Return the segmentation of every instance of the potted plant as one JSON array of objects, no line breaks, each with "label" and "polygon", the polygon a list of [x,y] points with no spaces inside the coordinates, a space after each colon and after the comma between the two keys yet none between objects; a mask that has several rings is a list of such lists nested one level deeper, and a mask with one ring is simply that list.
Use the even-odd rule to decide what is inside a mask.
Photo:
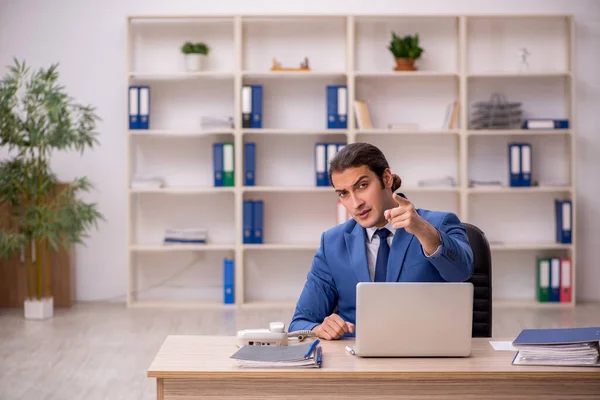
[{"label": "potted plant", "polygon": [[414,64],[416,60],[420,58],[423,51],[424,51],[419,45],[419,34],[411,35],[406,35],[401,38],[394,32],[392,32],[392,38],[388,47],[388,48],[393,55],[396,61],[395,71],[411,71],[417,69]]},{"label": "potted plant", "polygon": [[77,178],[70,182],[59,182],[50,165],[51,156],[55,150],[76,150],[80,152],[97,144],[95,128],[98,118],[93,107],[75,103],[58,82],[57,64],[34,72],[22,62],[16,60],[0,83],[0,146],[8,150],[8,157],[0,162],[0,204],[8,207],[8,219],[0,229],[0,257],[9,258],[23,250],[26,273],[26,296],[24,306],[25,317],[40,319],[51,317],[53,313],[53,302],[51,280],[50,252],[62,246],[68,251],[73,243],[82,243],[89,227],[104,217],[97,210],[96,204],[85,202],[78,198],[78,193],[89,191],[92,186],[86,177]]},{"label": "potted plant", "polygon": [[197,71],[201,70],[203,62],[203,58],[209,54],[210,50],[209,46],[203,42],[193,43],[188,41],[184,43],[181,47],[181,51],[184,55],[185,59],[185,67],[187,71]]}]

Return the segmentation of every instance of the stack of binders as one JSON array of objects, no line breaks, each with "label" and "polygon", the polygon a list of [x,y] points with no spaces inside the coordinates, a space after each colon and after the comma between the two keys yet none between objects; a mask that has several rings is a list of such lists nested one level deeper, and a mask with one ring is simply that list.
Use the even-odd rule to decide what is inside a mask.
[{"label": "stack of binders", "polygon": [[330,162],[337,153],[347,145],[344,143],[322,143],[320,142],[315,144],[315,162],[316,182],[316,186],[321,187],[327,187],[331,185],[329,178],[329,170]]},{"label": "stack of binders", "polygon": [[263,90],[263,85],[244,85],[242,88],[241,100],[242,114],[242,127],[254,129],[262,128]]},{"label": "stack of binders", "polygon": [[327,129],[347,129],[348,102],[347,89],[347,85],[329,85],[326,87],[327,109]]},{"label": "stack of binders", "polygon": [[527,187],[532,186],[532,147],[530,143],[509,143],[509,182],[511,187]]},{"label": "stack of binders", "polygon": [[262,244],[263,240],[264,204],[263,200],[245,200],[243,203],[243,244]]},{"label": "stack of binders", "polygon": [[234,158],[234,144],[230,142],[224,143],[213,143],[213,161],[214,183],[214,187],[234,187],[234,172],[235,167]]},{"label": "stack of binders", "polygon": [[564,257],[541,257],[537,259],[537,300],[540,302],[557,302],[570,303],[572,300],[572,262],[570,258]]},{"label": "stack of binders", "polygon": [[129,130],[148,130],[150,125],[150,90],[149,86],[131,85],[133,86],[129,86]]}]

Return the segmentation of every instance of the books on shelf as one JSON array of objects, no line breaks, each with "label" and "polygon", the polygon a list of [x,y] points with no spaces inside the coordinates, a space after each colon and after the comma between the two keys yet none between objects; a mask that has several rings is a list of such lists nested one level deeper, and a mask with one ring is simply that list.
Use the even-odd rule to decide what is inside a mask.
[{"label": "books on shelf", "polygon": [[243,205],[243,244],[262,244],[264,233],[263,227],[264,221],[264,204],[263,200],[244,200]]},{"label": "books on shelf", "polygon": [[366,101],[358,100],[354,100],[354,109],[356,122],[358,129],[363,130],[373,129],[373,126],[368,106]]},{"label": "books on shelf", "polygon": [[150,87],[141,85],[129,85],[129,129],[132,130],[149,129],[150,125]]},{"label": "books on shelf", "polygon": [[581,328],[539,329],[527,329],[522,331],[512,343],[512,346],[518,350],[512,362],[515,365],[567,366],[581,366],[600,367],[600,352],[599,348],[600,334],[600,327],[585,327]]},{"label": "books on shelf", "polygon": [[327,125],[327,129],[347,129],[348,102],[347,89],[347,85],[327,85],[326,89]]},{"label": "books on shelf", "polygon": [[242,90],[241,104],[242,118],[242,127],[254,129],[262,128],[263,114],[263,85],[243,85]]},{"label": "books on shelf", "polygon": [[319,368],[322,363],[322,350],[319,339],[304,344],[279,346],[244,345],[229,358],[235,360],[237,365],[241,367],[274,368]]},{"label": "books on shelf", "polygon": [[572,300],[572,263],[570,258],[566,257],[538,257],[537,262],[537,300],[540,302],[555,302],[570,303]]},{"label": "books on shelf", "polygon": [[214,187],[233,187],[235,181],[234,145],[232,142],[219,142],[217,143],[213,143],[213,163]]},{"label": "books on shelf", "polygon": [[315,171],[316,187],[327,187],[331,185],[329,178],[329,170],[330,162],[337,153],[346,146],[346,143],[327,142],[327,143],[319,142],[315,144]]}]

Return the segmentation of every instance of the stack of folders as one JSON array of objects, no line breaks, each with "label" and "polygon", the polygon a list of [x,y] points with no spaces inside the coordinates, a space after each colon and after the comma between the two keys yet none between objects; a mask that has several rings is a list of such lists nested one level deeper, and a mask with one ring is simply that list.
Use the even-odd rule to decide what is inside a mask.
[{"label": "stack of folders", "polygon": [[300,345],[278,346],[266,346],[248,345],[244,346],[230,357],[235,360],[239,366],[243,367],[266,368],[320,368],[322,364],[322,350],[318,339],[312,342]]},{"label": "stack of folders", "polygon": [[207,229],[199,228],[181,228],[177,229],[165,229],[164,243],[191,244],[205,244],[207,241],[208,232]]},{"label": "stack of folders", "polygon": [[513,347],[517,348],[518,352],[513,360],[513,364],[520,365],[565,366],[583,366],[600,367],[600,354],[599,350],[600,332],[600,327],[586,327],[581,328],[541,329],[531,329],[523,330],[517,338],[512,343]]}]

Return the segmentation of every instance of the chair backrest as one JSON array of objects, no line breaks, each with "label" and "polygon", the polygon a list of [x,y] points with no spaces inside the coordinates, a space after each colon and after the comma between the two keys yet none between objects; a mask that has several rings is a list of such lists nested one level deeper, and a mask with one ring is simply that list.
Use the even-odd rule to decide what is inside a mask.
[{"label": "chair backrest", "polygon": [[468,281],[474,285],[473,324],[472,337],[492,337],[492,271],[491,252],[488,240],[483,232],[477,227],[468,223],[463,223],[464,228],[466,229],[472,250],[474,259],[474,268],[473,275]]}]

